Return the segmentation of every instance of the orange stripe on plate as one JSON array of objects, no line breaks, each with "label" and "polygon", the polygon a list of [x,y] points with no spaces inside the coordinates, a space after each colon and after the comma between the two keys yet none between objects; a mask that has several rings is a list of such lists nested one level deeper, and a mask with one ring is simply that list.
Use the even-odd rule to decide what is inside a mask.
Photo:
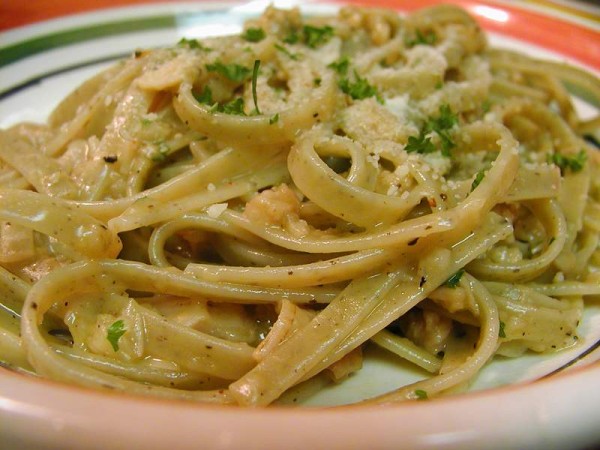
[{"label": "orange stripe on plate", "polygon": [[[600,22],[600,14],[595,13],[586,11],[586,10],[577,8],[576,5],[569,5],[550,0],[523,0],[527,3],[534,5],[542,6],[548,8],[563,12],[571,16],[575,16],[595,22]],[[575,2],[577,4],[581,2]]]},{"label": "orange stripe on plate", "polygon": [[[600,71],[600,32],[570,22],[566,22],[553,17],[503,4],[501,5],[488,1],[456,0],[452,2],[463,7],[473,15],[484,29],[528,42],[569,57]],[[421,8],[439,4],[440,0],[347,0],[343,1],[333,0],[334,3],[355,4],[365,6],[390,8],[406,12],[410,12]]]}]

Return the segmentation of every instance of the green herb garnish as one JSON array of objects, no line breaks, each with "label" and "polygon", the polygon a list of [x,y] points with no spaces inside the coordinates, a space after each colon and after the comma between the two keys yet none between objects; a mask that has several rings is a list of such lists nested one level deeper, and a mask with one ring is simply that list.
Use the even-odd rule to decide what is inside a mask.
[{"label": "green herb garnish", "polygon": [[229,102],[218,106],[217,107],[217,111],[227,114],[234,115],[246,115],[244,111],[244,107],[245,105],[244,100],[241,96]]},{"label": "green herb garnish", "polygon": [[178,46],[191,48],[192,49],[197,49],[202,48],[197,40],[193,39],[182,38],[177,44]]},{"label": "green herb garnish", "polygon": [[349,68],[350,64],[350,60],[346,55],[338,60],[331,63],[327,66],[327,67],[332,69],[340,75],[345,75],[347,72]]},{"label": "green herb garnish", "polygon": [[418,45],[434,45],[437,41],[437,36],[434,31],[429,31],[424,33],[417,29],[415,33],[415,37],[411,39],[406,39],[405,43],[408,47],[412,47]]},{"label": "green herb garnish", "polygon": [[424,400],[428,399],[428,396],[426,391],[424,390],[418,389],[414,391],[414,393],[416,396],[418,400]]},{"label": "green herb garnish", "polygon": [[110,343],[112,347],[115,352],[119,350],[119,343],[118,345],[119,340],[123,335],[127,331],[123,320],[118,320],[113,323],[107,328],[107,339]]},{"label": "green herb garnish", "polygon": [[316,48],[326,43],[333,37],[334,33],[334,29],[330,26],[318,27],[307,25],[303,26],[303,42],[311,48]]},{"label": "green herb garnish", "polygon": [[251,42],[259,42],[263,40],[266,36],[266,35],[265,31],[261,28],[249,28],[245,30],[245,32],[240,36],[245,40]]},{"label": "green herb garnish", "polygon": [[348,78],[343,78],[339,80],[338,85],[343,92],[351,96],[353,99],[358,100],[372,97],[376,97],[381,104],[383,101],[379,95],[377,90],[374,86],[370,85],[366,79],[361,77],[355,72],[355,79],[353,82]]},{"label": "green herb garnish", "polygon": [[452,288],[456,288],[465,271],[464,269],[460,269],[455,273],[451,276],[448,279],[445,283],[445,286]]},{"label": "green herb garnish", "polygon": [[233,81],[237,82],[241,82],[246,80],[251,74],[251,69],[237,64],[224,64],[218,61],[214,63],[206,65],[206,69],[210,72],[215,72]]},{"label": "green herb garnish", "polygon": [[254,105],[255,106],[256,114],[261,114],[260,110],[258,106],[257,95],[257,80],[260,66],[261,62],[260,60],[255,60],[253,69],[251,86]]},{"label": "green herb garnish", "polygon": [[499,324],[499,337],[502,338],[506,338],[505,329],[505,323],[502,321],[500,321]]},{"label": "green herb garnish", "polygon": [[428,122],[427,127],[431,130],[438,132],[448,130],[458,123],[458,118],[456,114],[452,113],[450,106],[448,104],[440,105],[439,112],[439,116],[436,118],[430,118]]},{"label": "green herb garnish", "polygon": [[205,86],[204,90],[199,94],[193,93],[194,97],[198,102],[203,104],[210,105],[210,112],[219,112],[228,114],[239,115],[246,115],[244,111],[244,100],[240,97],[233,100],[227,103],[221,104],[217,103],[213,101],[212,92],[209,86]]},{"label": "green herb garnish", "polygon": [[288,35],[283,39],[283,42],[287,43],[292,45],[298,43],[300,39],[300,37],[297,30],[296,29],[292,29]]},{"label": "green herb garnish", "polygon": [[417,137],[413,136],[409,136],[407,145],[405,146],[405,150],[409,153],[416,153],[425,154],[435,152],[436,148],[432,141],[430,137],[426,136],[424,133],[420,133]]},{"label": "green herb garnish", "polygon": [[277,123],[279,119],[279,114],[277,113],[275,114],[269,118],[269,124],[271,125]]},{"label": "green herb garnish", "polygon": [[426,134],[432,131],[435,131],[439,137],[442,147],[441,151],[443,155],[449,157],[450,155],[450,150],[455,147],[455,144],[449,135],[449,131],[458,123],[458,117],[454,113],[453,114],[448,104],[440,105],[439,112],[439,116],[436,118],[430,118],[425,126],[424,133]]},{"label": "green herb garnish", "polygon": [[211,49],[207,47],[204,47],[198,40],[194,39],[192,39],[182,38],[177,44],[177,46],[183,47],[187,47],[191,49],[197,49],[206,51],[210,51]]},{"label": "green herb garnish", "polygon": [[449,132],[458,122],[458,117],[452,112],[448,104],[439,106],[439,116],[434,118],[429,118],[425,125],[421,130],[419,135],[409,137],[405,150],[410,153],[414,152],[423,154],[435,152],[436,148],[429,135],[434,132],[438,135],[441,145],[441,154],[447,157],[451,157],[450,150],[456,145],[450,136]]},{"label": "green herb garnish", "polygon": [[587,152],[583,149],[574,156],[567,156],[560,153],[554,153],[548,155],[548,162],[557,165],[560,169],[563,175],[568,169],[572,172],[578,172],[582,170],[587,160]]},{"label": "green herb garnish", "polygon": [[471,188],[471,192],[475,190],[483,180],[485,176],[485,172],[482,170],[477,173],[472,183]]},{"label": "green herb garnish", "polygon": [[279,44],[274,44],[275,48],[279,51],[283,53],[291,59],[293,60],[297,60],[299,59],[299,55],[295,53],[290,52],[287,48]]},{"label": "green herb garnish", "polygon": [[160,163],[165,161],[166,160],[169,153],[170,149],[169,145],[165,142],[159,142],[157,143],[156,144],[157,150],[153,153],[150,159],[154,162]]},{"label": "green herb garnish", "polygon": [[205,86],[202,92],[198,94],[197,93],[193,93],[194,98],[200,103],[205,104],[211,105],[213,102],[212,91],[209,86]]}]

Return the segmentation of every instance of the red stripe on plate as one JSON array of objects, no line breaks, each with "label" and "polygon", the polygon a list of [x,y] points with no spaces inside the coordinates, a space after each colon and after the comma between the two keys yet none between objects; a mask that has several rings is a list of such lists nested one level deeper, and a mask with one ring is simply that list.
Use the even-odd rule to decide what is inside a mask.
[{"label": "red stripe on plate", "polygon": [[[488,1],[454,0],[455,4],[462,6],[474,16],[485,30],[495,32],[531,43],[574,59],[600,71],[600,32],[571,22],[564,21],[559,18],[545,15],[505,4],[501,5]],[[410,12],[425,7],[439,4],[440,0],[333,0],[334,3],[358,4],[363,6],[391,8],[401,11]]]}]

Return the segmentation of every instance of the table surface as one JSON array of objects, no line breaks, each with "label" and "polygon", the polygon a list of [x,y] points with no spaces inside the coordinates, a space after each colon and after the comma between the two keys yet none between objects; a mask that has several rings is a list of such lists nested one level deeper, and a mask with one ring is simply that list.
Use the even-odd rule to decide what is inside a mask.
[{"label": "table surface", "polygon": [[[155,3],[169,3],[177,0],[0,0],[0,30],[5,30],[67,15],[92,11],[99,9]],[[546,13],[570,17],[574,20],[583,21],[600,31],[600,0],[491,0],[500,3],[515,5],[519,4],[526,8],[537,9]],[[240,2],[235,0],[221,0],[222,3]],[[402,5],[402,0],[397,0],[398,7]],[[366,5],[369,0],[365,0]]]}]

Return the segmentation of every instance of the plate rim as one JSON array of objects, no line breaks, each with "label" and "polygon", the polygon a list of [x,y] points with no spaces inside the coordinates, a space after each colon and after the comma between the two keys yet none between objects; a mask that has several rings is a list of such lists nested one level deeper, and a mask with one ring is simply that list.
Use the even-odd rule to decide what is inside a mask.
[{"label": "plate rim", "polygon": [[[234,449],[243,444],[246,449],[277,448],[291,437],[290,448],[308,448],[312,445],[332,449],[364,448],[365,441],[376,443],[377,448],[390,448],[395,444],[417,449],[478,448],[484,441],[487,448],[538,448],[543,443],[548,448],[580,448],[600,442],[600,430],[597,426],[597,414],[600,401],[600,390],[592,387],[600,381],[600,362],[536,382],[505,386],[494,389],[416,402],[383,406],[343,406],[332,408],[300,408],[273,406],[265,408],[249,409],[98,391],[45,379],[36,379],[0,368],[0,391],[13,388],[12,392],[0,395],[0,435],[18,442],[29,442],[35,445],[61,443],[73,448],[98,448],[93,440],[102,435],[101,446],[113,445],[120,449],[132,444],[151,450],[170,444],[182,449],[192,448],[201,440],[207,448]],[[583,396],[574,397],[571,387],[591,384],[592,388]],[[126,418],[135,418],[134,424],[145,424],[145,428],[121,426]],[[179,424],[179,436],[166,436],[164,432]],[[433,417],[445,417],[445,422],[431,427],[429,421]],[[566,403],[576,401],[578,408],[574,411],[561,408]],[[51,395],[36,397],[40,390],[46,393],[48,385],[52,388]],[[333,430],[346,430],[346,436],[338,437]],[[91,418],[85,415],[92,409],[100,411]],[[36,424],[36,435],[31,434],[30,424]],[[574,418],[580,427],[567,426]],[[190,426],[203,421],[206,426]],[[357,430],[356,424],[369,425]],[[526,398],[535,400],[524,404]]]},{"label": "plate rim", "polygon": [[[434,409],[447,410],[449,404],[468,404],[482,400],[488,402],[500,397],[505,404],[499,406],[510,410],[514,401],[526,391],[531,392],[532,387],[535,392],[551,390],[550,385],[577,385],[583,380],[594,380],[598,388],[585,399],[587,403],[592,399],[600,406],[600,361],[588,366],[574,369],[549,378],[526,383],[522,383],[432,400],[426,403],[392,405],[384,407],[359,407],[349,406],[333,408],[324,408],[304,407],[296,409],[285,407],[271,407],[260,410],[251,410],[202,404],[190,404],[186,402],[124,395],[117,396],[113,394],[65,384],[43,379],[28,378],[0,367],[0,418],[5,417],[9,420],[0,420],[0,436],[12,431],[3,429],[3,422],[8,425],[16,408],[38,418],[43,416],[43,411],[35,409],[35,405],[8,389],[11,385],[20,384],[41,387],[49,383],[58,391],[79,397],[105,399],[112,407],[124,401],[136,405],[134,409],[162,409],[167,401],[170,410],[212,412],[224,417],[253,417],[253,421],[264,415],[283,421],[288,421],[288,425],[293,425],[294,421],[310,416],[309,421],[327,420],[337,423],[348,423],[356,418],[379,417],[390,421],[392,416],[397,420],[399,415],[409,417],[418,409],[420,415],[425,408],[429,411]],[[573,411],[565,412],[551,412],[543,411],[546,415],[541,419],[539,430],[555,434],[556,430],[548,428],[558,418],[573,417]],[[450,444],[474,442],[479,439],[490,435],[480,436],[474,434],[457,437]],[[54,436],[64,436],[69,425],[53,425]],[[416,448],[429,448],[431,442],[426,439],[417,440],[412,441]],[[156,8],[158,4],[127,7],[134,10]],[[348,3],[335,1],[325,2],[316,1],[309,5]],[[170,7],[178,5],[190,5],[189,1],[164,4]],[[522,413],[531,412],[540,405],[528,405]],[[600,440],[600,431],[589,429],[590,433],[596,431],[592,438]],[[223,441],[220,448],[233,448],[230,443]],[[203,2],[199,4],[202,10],[208,4],[215,4],[219,2]],[[484,0],[466,2],[489,4],[494,2]],[[122,7],[110,8],[111,13],[122,11]],[[446,448],[442,442],[435,441],[437,448]],[[590,411],[578,411],[576,415],[582,417]],[[389,3],[391,0],[377,0],[373,3]],[[96,13],[83,13],[76,16],[90,16]],[[28,26],[33,29],[46,21]],[[155,436],[153,427],[148,437]],[[330,442],[329,448],[334,448],[335,442]],[[406,3],[421,3],[414,0],[410,0]],[[15,379],[27,381],[23,383],[14,381]],[[62,409],[66,408],[66,404],[59,404]],[[53,421],[49,416],[42,420]],[[241,3],[227,3],[227,5],[245,4]],[[61,17],[51,21],[62,21]],[[600,58],[598,58],[598,68],[600,68]],[[118,416],[114,415],[114,420],[118,420]],[[500,8],[506,7],[495,3]],[[528,441],[533,444],[539,441]],[[600,410],[596,405],[596,413]],[[402,440],[406,436],[398,436]],[[216,440],[212,444],[220,444]],[[365,434],[371,434],[368,429]]]}]

